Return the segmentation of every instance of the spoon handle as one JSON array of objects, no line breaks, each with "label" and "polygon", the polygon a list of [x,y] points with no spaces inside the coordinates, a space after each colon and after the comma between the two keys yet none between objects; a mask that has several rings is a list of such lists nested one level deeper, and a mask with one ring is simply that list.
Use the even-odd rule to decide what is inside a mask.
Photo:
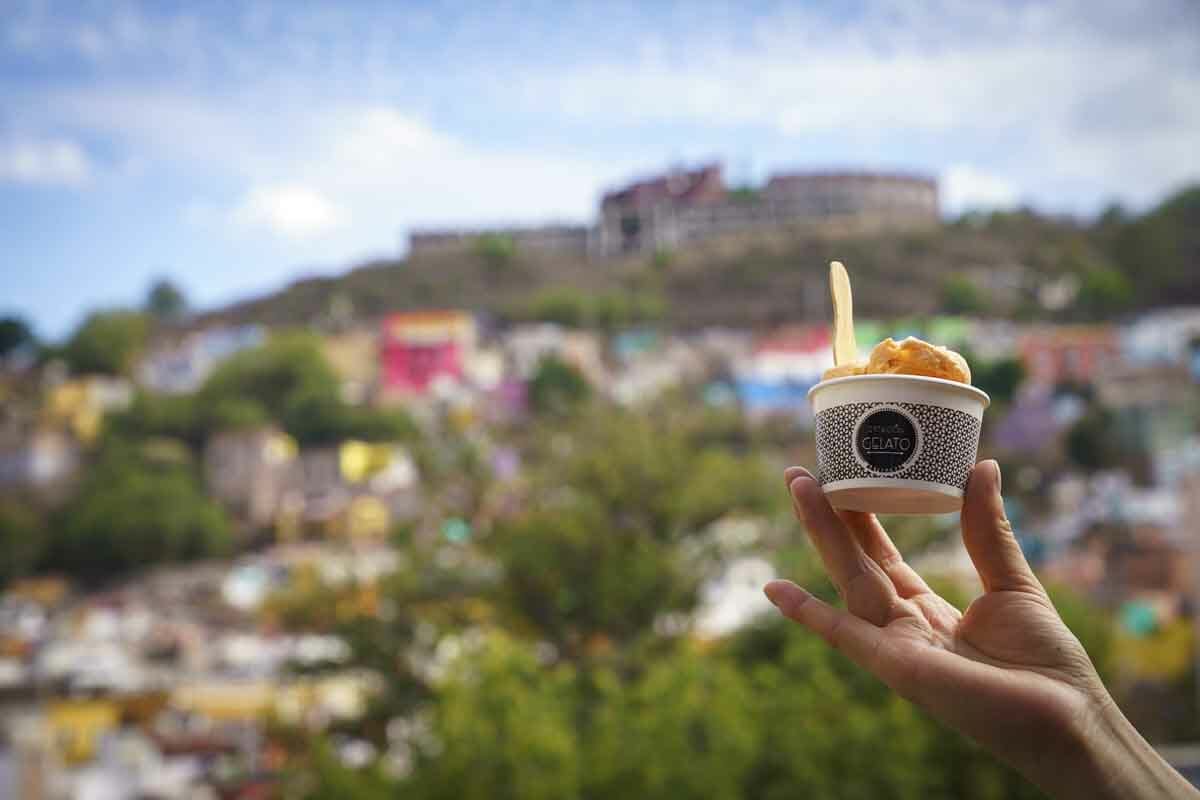
[{"label": "spoon handle", "polygon": [[855,362],[858,357],[853,321],[853,309],[850,280],[843,264],[837,260],[830,263],[830,284],[834,313],[834,333],[833,352],[835,365],[843,365]]}]

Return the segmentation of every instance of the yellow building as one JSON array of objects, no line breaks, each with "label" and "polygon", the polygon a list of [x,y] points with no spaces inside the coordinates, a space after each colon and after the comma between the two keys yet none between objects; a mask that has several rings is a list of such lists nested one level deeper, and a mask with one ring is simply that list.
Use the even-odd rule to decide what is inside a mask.
[{"label": "yellow building", "polygon": [[108,412],[127,408],[132,401],[132,386],[126,379],[92,375],[64,381],[53,388],[48,394],[45,407],[47,416],[51,424],[64,426],[82,442],[91,443],[99,433],[104,415]]},{"label": "yellow building", "polygon": [[219,722],[254,722],[271,713],[288,722],[301,722],[312,711],[328,718],[350,719],[359,716],[366,710],[366,702],[371,691],[371,681],[364,676],[356,674],[343,674],[318,678],[297,680],[282,684],[261,681],[238,683],[198,683],[178,688],[172,693],[169,704],[174,709],[195,714]]},{"label": "yellow building", "polygon": [[101,738],[106,734],[117,729],[121,721],[121,708],[117,702],[109,700],[64,700],[52,700],[48,705],[46,715],[53,739],[63,759],[69,763],[85,763],[93,758]]},{"label": "yellow building", "polygon": [[376,380],[378,364],[378,332],[373,329],[361,329],[332,334],[322,337],[322,349],[327,360],[340,379],[343,401],[356,404],[365,402]]}]

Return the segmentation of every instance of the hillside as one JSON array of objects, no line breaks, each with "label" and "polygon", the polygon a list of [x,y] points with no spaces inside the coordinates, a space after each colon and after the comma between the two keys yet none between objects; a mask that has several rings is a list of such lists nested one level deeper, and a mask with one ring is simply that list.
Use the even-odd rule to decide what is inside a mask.
[{"label": "hillside", "polygon": [[312,323],[340,310],[371,319],[390,311],[434,307],[463,307],[505,318],[545,316],[545,306],[600,296],[634,305],[648,298],[646,314],[685,329],[709,325],[757,326],[786,320],[823,319],[828,316],[825,271],[830,259],[844,260],[854,276],[856,307],[863,316],[887,318],[949,310],[1016,318],[1101,319],[1146,306],[1200,301],[1200,187],[1178,193],[1142,217],[1128,218],[1115,209],[1089,225],[1025,211],[964,218],[935,230],[903,233],[855,233],[797,229],[726,238],[670,253],[611,261],[540,257],[535,254],[474,252],[458,256],[367,263],[339,277],[302,280],[276,293],[213,312],[207,317],[282,325]]}]

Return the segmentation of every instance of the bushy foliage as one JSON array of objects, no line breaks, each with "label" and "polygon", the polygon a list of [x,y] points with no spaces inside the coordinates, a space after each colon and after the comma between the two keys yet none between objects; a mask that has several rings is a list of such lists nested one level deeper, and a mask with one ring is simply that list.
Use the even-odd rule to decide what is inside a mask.
[{"label": "bushy foliage", "polygon": [[[725,437],[707,437],[697,415],[660,408],[639,415],[592,409],[569,426],[547,426],[529,487],[529,510],[506,519],[471,544],[439,545],[398,574],[385,590],[393,615],[363,621],[353,640],[357,662],[391,677],[377,705],[423,734],[379,744],[405,768],[383,778],[378,765],[355,771],[329,758],[306,772],[316,798],[354,786],[353,797],[780,798],[1035,798],[1038,791],[980,749],[938,724],[799,627],[773,615],[723,638],[705,641],[690,634],[687,621],[698,606],[700,585],[713,566],[705,534],[711,522],[734,513],[778,520],[783,493],[776,477],[753,457],[737,453]],[[1109,644],[1107,625],[1079,600],[1056,592],[1055,599],[1068,622],[1103,669]],[[798,539],[775,550],[778,568],[829,599],[834,595],[811,548]],[[453,581],[438,566],[450,550],[459,563],[494,564],[494,573],[459,570]],[[437,670],[412,670],[410,652],[445,656]],[[930,539],[924,531],[897,528],[906,549]]]},{"label": "bushy foliage", "polygon": [[578,369],[557,357],[549,356],[540,362],[529,384],[529,398],[531,405],[536,412],[545,414],[568,415],[591,397],[591,387],[586,378]]},{"label": "bushy foliage", "polygon": [[40,521],[35,514],[24,506],[15,502],[6,502],[0,505],[0,588],[13,579],[24,576],[37,564],[45,547],[44,533]]},{"label": "bushy foliage", "polygon": [[128,373],[133,366],[135,359],[145,347],[150,331],[150,319],[146,314],[130,311],[101,311],[90,314],[68,340],[62,350],[62,355],[72,370],[77,373],[95,373],[119,375]]},{"label": "bushy foliage", "polygon": [[338,378],[326,360],[315,337],[304,334],[282,334],[255,348],[238,353],[220,365],[195,395],[164,396],[141,392],[128,410],[109,419],[109,429],[128,438],[164,436],[180,439],[198,447],[211,435],[220,431],[278,424],[303,445],[331,443],[347,439],[374,441],[398,441],[412,438],[417,430],[411,418],[399,409],[383,410],[350,406],[341,400]]},{"label": "bushy foliage", "polygon": [[152,564],[214,556],[228,552],[231,543],[229,525],[222,509],[204,495],[193,465],[173,448],[112,442],[98,455],[73,500],[63,509],[50,542],[49,565],[88,581],[99,581]]}]

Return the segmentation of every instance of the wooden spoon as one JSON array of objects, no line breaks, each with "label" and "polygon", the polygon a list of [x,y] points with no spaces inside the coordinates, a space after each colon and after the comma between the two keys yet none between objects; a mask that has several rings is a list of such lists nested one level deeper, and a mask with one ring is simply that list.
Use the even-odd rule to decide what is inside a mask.
[{"label": "wooden spoon", "polygon": [[834,331],[833,352],[835,367],[857,362],[858,353],[853,322],[853,311],[850,281],[845,268],[840,261],[832,261],[830,265],[830,286],[834,312]]}]

